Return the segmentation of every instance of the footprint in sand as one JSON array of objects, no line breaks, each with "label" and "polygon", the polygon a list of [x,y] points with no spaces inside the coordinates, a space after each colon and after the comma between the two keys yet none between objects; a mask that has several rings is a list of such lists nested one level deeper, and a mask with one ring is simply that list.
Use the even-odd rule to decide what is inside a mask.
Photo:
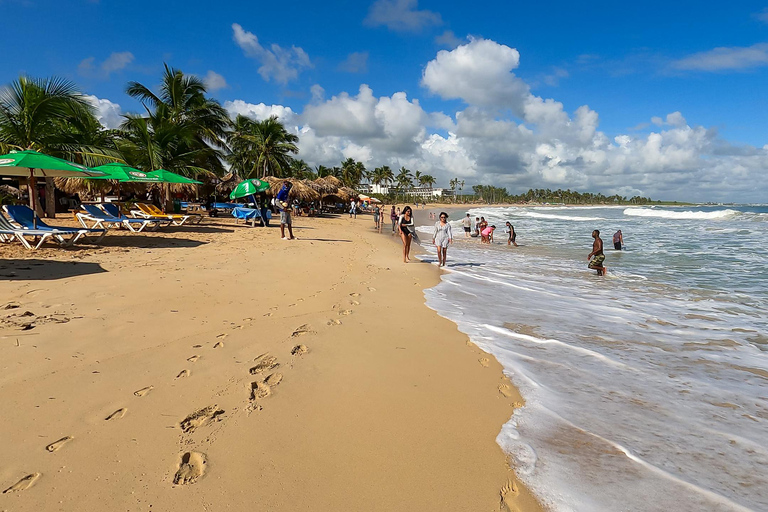
[{"label": "footprint in sand", "polygon": [[336,319],[330,319],[329,321],[328,319],[327,325],[331,326],[334,325],[341,325],[342,323],[340,320]]},{"label": "footprint in sand", "polygon": [[28,475],[24,477],[10,487],[4,490],[2,494],[6,494],[16,492],[23,491],[29,488],[40,478],[41,474],[36,472]]},{"label": "footprint in sand", "polygon": [[121,408],[108,415],[105,419],[106,421],[110,421],[123,418],[127,412],[127,408]]},{"label": "footprint in sand", "polygon": [[251,400],[261,400],[268,397],[272,394],[272,389],[283,381],[283,373],[272,373],[270,376],[263,380],[258,380],[254,382],[251,382]]},{"label": "footprint in sand", "polygon": [[198,345],[200,344],[196,345],[193,345],[192,348],[202,348],[202,345]]},{"label": "footprint in sand", "polygon": [[504,383],[498,385],[498,390],[503,396],[507,397],[511,397],[513,393],[512,392],[511,385]]},{"label": "footprint in sand", "polygon": [[300,344],[301,345],[297,345],[291,350],[291,354],[294,356],[301,356],[307,353],[308,352],[308,348],[304,345]]},{"label": "footprint in sand", "polygon": [[190,376],[190,371],[187,369],[183,369],[176,377],[176,379],[185,378]]},{"label": "footprint in sand", "polygon": [[352,310],[343,310],[339,312],[339,315],[346,316],[350,315],[352,312]]},{"label": "footprint in sand", "polygon": [[349,304],[352,305],[360,305],[360,302],[356,300],[351,300]]},{"label": "footprint in sand", "polygon": [[250,374],[256,374],[271,370],[276,368],[280,366],[280,362],[277,362],[277,358],[268,354],[263,354],[254,360],[258,363],[249,370]]},{"label": "footprint in sand", "polygon": [[482,357],[478,359],[478,362],[484,367],[489,367],[489,358],[483,357]]},{"label": "footprint in sand", "polygon": [[376,292],[376,288],[372,287],[368,287],[368,291],[371,292]]},{"label": "footprint in sand", "polygon": [[138,397],[142,397],[144,396],[151,391],[154,387],[153,386],[150,386],[143,388],[134,392],[134,395]]},{"label": "footprint in sand", "polygon": [[264,381],[255,381],[251,383],[251,393],[250,400],[260,400],[269,397],[272,393],[271,386]]},{"label": "footprint in sand", "polygon": [[200,357],[199,355],[193,355],[187,359],[187,361],[193,363],[197,361]]},{"label": "footprint in sand", "polygon": [[500,491],[500,510],[510,512],[518,512],[519,508],[513,503],[510,501],[519,495],[519,491],[514,481],[509,479]]},{"label": "footprint in sand", "polygon": [[185,485],[195,483],[205,472],[205,467],[207,463],[206,457],[204,454],[196,452],[188,452],[183,454],[177,471],[172,482],[177,485]]},{"label": "footprint in sand", "polygon": [[352,297],[359,297],[360,295],[359,293],[356,292],[348,294]]},{"label": "footprint in sand", "polygon": [[227,337],[229,335],[225,333],[221,334],[215,337],[218,339],[222,339]]},{"label": "footprint in sand", "polygon": [[66,436],[46,446],[46,450],[50,452],[54,452],[58,450],[65,444],[74,438],[70,436]]},{"label": "footprint in sand", "polygon": [[213,347],[215,349],[224,347],[224,343],[220,341],[216,343],[215,343]]},{"label": "footprint in sand", "polygon": [[308,324],[305,324],[300,326],[294,330],[291,336],[296,337],[313,332]]},{"label": "footprint in sand", "polygon": [[207,424],[213,421],[218,421],[218,417],[224,414],[224,410],[218,409],[217,405],[212,405],[192,413],[180,422],[179,426],[184,433],[191,433],[198,428]]},{"label": "footprint in sand", "polygon": [[271,317],[272,315],[272,313],[270,312],[267,313],[262,316],[267,317]]}]

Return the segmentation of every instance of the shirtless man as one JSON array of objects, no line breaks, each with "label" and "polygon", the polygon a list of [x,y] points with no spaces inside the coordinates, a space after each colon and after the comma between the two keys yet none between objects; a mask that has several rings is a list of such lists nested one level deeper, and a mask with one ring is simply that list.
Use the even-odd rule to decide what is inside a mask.
[{"label": "shirtless man", "polygon": [[602,265],[605,259],[603,251],[603,242],[599,236],[599,230],[594,230],[591,235],[594,239],[592,252],[589,255],[587,259],[590,260],[588,267],[597,271],[597,275],[602,276],[607,272],[607,268]]}]

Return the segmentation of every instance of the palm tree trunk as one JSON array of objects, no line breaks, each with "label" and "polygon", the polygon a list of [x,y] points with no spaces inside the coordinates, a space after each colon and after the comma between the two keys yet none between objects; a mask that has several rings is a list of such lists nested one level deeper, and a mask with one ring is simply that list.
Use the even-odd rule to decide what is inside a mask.
[{"label": "palm tree trunk", "polygon": [[45,198],[46,206],[45,204],[46,216],[49,218],[55,218],[55,208],[56,204],[55,195],[55,187],[54,182],[52,177],[45,177]]}]

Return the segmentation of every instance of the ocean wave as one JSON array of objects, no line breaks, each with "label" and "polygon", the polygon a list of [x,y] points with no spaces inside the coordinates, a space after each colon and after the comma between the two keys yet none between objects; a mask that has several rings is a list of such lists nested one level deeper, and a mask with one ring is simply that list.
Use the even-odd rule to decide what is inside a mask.
[{"label": "ocean wave", "polygon": [[679,220],[714,220],[730,218],[741,214],[739,211],[729,209],[710,211],[681,211],[662,209],[630,208],[626,208],[623,213],[628,216],[658,218],[672,219]]},{"label": "ocean wave", "polygon": [[528,211],[524,211],[522,212],[518,212],[518,216],[519,215],[535,218],[548,219],[560,220],[583,221],[594,221],[605,220],[604,218],[598,217],[571,216],[567,215],[549,214]]}]

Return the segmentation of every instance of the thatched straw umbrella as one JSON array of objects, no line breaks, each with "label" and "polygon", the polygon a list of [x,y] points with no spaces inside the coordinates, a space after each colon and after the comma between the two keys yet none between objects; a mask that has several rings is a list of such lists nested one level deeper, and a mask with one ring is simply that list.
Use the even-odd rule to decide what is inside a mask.
[{"label": "thatched straw umbrella", "polygon": [[55,177],[54,182],[56,187],[66,193],[71,195],[75,194],[86,197],[92,197],[103,196],[118,184],[116,180],[93,180],[82,178],[75,178]]},{"label": "thatched straw umbrella", "polygon": [[282,183],[287,180],[292,183],[293,186],[289,194],[289,199],[297,199],[301,201],[315,201],[320,199],[321,195],[315,190],[305,181],[292,178],[277,178],[272,176],[268,176],[262,179],[270,184],[270,189],[266,190],[266,194],[272,196],[276,195],[282,186]]},{"label": "thatched straw umbrella", "polygon": [[328,184],[333,187],[339,188],[343,186],[343,183],[339,179],[334,176],[330,175],[329,175],[322,178]]},{"label": "thatched straw umbrella", "polygon": [[348,200],[356,200],[360,194],[356,191],[348,187],[340,187],[338,193],[344,193],[348,198]]},{"label": "thatched straw umbrella", "polygon": [[333,184],[324,178],[318,178],[311,182],[314,188],[320,193],[324,195],[329,194],[335,193],[338,189],[338,185]]}]

